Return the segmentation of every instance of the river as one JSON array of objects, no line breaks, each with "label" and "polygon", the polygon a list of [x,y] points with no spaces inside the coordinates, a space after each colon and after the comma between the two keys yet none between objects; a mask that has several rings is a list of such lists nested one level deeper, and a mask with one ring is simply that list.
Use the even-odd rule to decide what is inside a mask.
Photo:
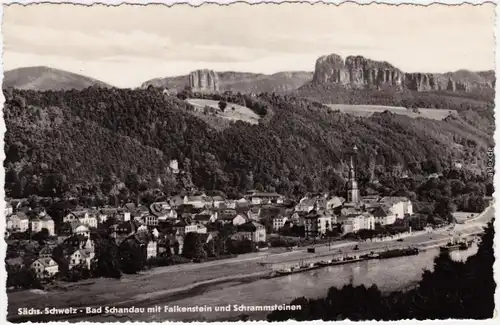
[{"label": "river", "polygon": [[[370,286],[375,283],[384,292],[402,289],[411,286],[421,280],[423,270],[433,270],[433,260],[439,253],[438,249],[434,248],[422,252],[418,255],[382,260],[372,260],[351,264],[323,268],[301,273],[270,279],[262,279],[251,281],[233,281],[205,287],[173,298],[169,297],[155,300],[151,305],[170,306],[191,306],[223,306],[238,304],[250,306],[259,305],[289,304],[296,297],[317,298],[326,296],[328,289],[333,286],[339,288],[351,282],[355,285],[363,285]],[[232,319],[242,314],[248,314],[251,320],[264,320],[267,313],[240,312],[236,311],[224,312],[211,312],[185,313],[149,313],[118,317],[110,315],[92,317],[91,321],[124,321],[128,320],[141,321],[163,321],[167,320],[180,321],[190,321],[197,320],[214,321]],[[463,260],[477,252],[477,246],[473,245],[469,250],[450,253],[453,260]]]}]

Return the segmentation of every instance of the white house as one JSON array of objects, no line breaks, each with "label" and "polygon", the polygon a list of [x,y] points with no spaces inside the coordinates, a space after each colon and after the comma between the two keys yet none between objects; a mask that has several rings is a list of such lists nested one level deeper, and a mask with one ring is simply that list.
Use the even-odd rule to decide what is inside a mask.
[{"label": "white house", "polygon": [[396,219],[404,219],[405,215],[413,215],[413,209],[411,201],[405,197],[384,197],[380,199],[379,203],[383,206],[390,210],[391,213],[395,215]]},{"label": "white house", "polygon": [[158,226],[159,221],[159,217],[155,215],[151,214],[150,214],[146,216],[145,217],[145,224],[148,226]]},{"label": "white house", "polygon": [[81,224],[75,224],[73,227],[73,233],[78,235],[82,235],[88,238],[90,236],[90,232],[89,228],[85,225]]},{"label": "white house", "polygon": [[148,232],[148,229],[146,225],[141,225],[137,228],[137,232]]},{"label": "white house", "polygon": [[184,204],[187,205],[191,205],[195,208],[201,208],[205,207],[206,203],[205,196],[201,195],[199,196],[185,196],[184,199]]},{"label": "white house", "polygon": [[211,197],[207,197],[208,205],[209,206],[216,208],[219,208],[225,205],[225,200],[220,196],[213,196]]},{"label": "white house", "polygon": [[345,200],[344,198],[334,196],[332,197],[326,197],[322,198],[317,201],[317,205],[318,209],[331,210],[336,208],[344,204]]},{"label": "white house", "polygon": [[178,161],[174,159],[170,161],[169,166],[170,170],[175,174],[179,173]]},{"label": "white house", "polygon": [[279,215],[273,218],[273,229],[277,231],[278,230],[284,227],[285,224],[288,220],[287,216]]},{"label": "white house", "polygon": [[256,205],[263,204],[278,203],[279,200],[282,204],[283,202],[283,197],[280,195],[276,193],[271,193],[255,192],[249,196],[250,200],[251,200],[251,204]]},{"label": "white house", "polygon": [[39,258],[32,263],[31,267],[35,272],[37,276],[37,277],[42,278],[51,277],[55,275],[55,274],[59,272],[59,267],[57,263],[50,257],[45,257],[47,258]]},{"label": "white house", "polygon": [[237,200],[227,200],[224,205],[225,207],[226,208],[231,209],[235,209],[237,205]]},{"label": "white house", "polygon": [[248,239],[254,242],[265,242],[266,240],[266,231],[265,227],[261,224],[257,222],[253,221],[250,221],[246,223],[239,226],[238,225],[238,230],[237,234],[245,234],[249,235],[249,236],[245,238]]},{"label": "white house", "polygon": [[46,228],[50,236],[54,236],[55,234],[54,221],[49,216],[44,213],[41,213],[39,217],[32,220],[31,225],[31,229],[33,233],[35,233],[39,232],[43,229]]},{"label": "white house", "polygon": [[369,213],[364,212],[359,214],[347,216],[347,218],[343,219],[342,226],[344,234],[351,233],[355,233],[363,229],[371,230],[375,229],[375,220],[374,216]]},{"label": "white house", "polygon": [[315,208],[316,200],[316,199],[305,197],[301,199],[297,205],[296,205],[294,210],[297,212],[305,212],[307,213],[311,211]]},{"label": "white house", "polygon": [[69,269],[79,265],[83,265],[90,269],[91,265],[92,256],[89,252],[83,249],[78,249],[69,256]]},{"label": "white house", "polygon": [[94,215],[90,215],[89,213],[85,213],[82,217],[79,218],[79,222],[91,228],[97,228],[98,224],[98,220],[97,219]]},{"label": "white house", "polygon": [[155,240],[151,240],[147,243],[146,250],[146,258],[148,259],[153,258],[157,256],[158,247],[157,246],[157,241]]},{"label": "white house", "polygon": [[86,213],[78,219],[79,222],[91,228],[97,228],[98,222],[97,218],[95,216],[88,214],[90,213]]},{"label": "white house", "polygon": [[183,236],[190,232],[197,232],[198,230],[198,225],[193,223],[187,222],[185,221],[187,220],[180,220],[173,226],[177,231],[177,235],[182,236]]},{"label": "white house", "polygon": [[28,230],[29,228],[29,219],[24,212],[17,212],[17,213],[11,216],[10,217],[10,223],[11,227],[10,229],[14,231],[24,232]]},{"label": "white house", "polygon": [[197,233],[202,234],[206,234],[207,232],[207,227],[202,224],[198,224],[197,227]]},{"label": "white house", "polygon": [[375,219],[375,223],[380,225],[382,226],[391,225],[395,223],[396,219],[396,215],[390,210],[385,207],[381,206],[377,207],[370,211],[373,215]]},{"label": "white house", "polygon": [[13,212],[13,208],[10,202],[5,202],[6,206],[5,204],[4,216],[6,217],[10,216]]},{"label": "white house", "polygon": [[304,221],[303,221],[305,229],[305,237],[319,237],[325,234],[333,229],[333,224],[337,222],[335,216],[328,212],[324,211],[313,211],[303,217]]},{"label": "white house", "polygon": [[63,223],[69,222],[70,223],[78,223],[79,221],[79,217],[77,217],[74,213],[70,213],[63,217]]},{"label": "white house", "polygon": [[225,224],[230,223],[234,226],[242,225],[243,224],[247,222],[247,218],[242,214],[219,214],[219,218],[217,220],[221,221]]}]

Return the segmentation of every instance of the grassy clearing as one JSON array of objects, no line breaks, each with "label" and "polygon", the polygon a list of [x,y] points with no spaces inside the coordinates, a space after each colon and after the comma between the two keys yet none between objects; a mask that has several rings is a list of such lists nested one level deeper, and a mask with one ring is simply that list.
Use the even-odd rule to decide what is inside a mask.
[{"label": "grassy clearing", "polygon": [[438,120],[442,120],[451,114],[456,116],[457,112],[454,110],[439,109],[419,108],[418,113],[404,107],[389,106],[367,105],[359,105],[337,104],[327,104],[327,106],[335,110],[339,110],[347,114],[363,117],[368,117],[376,113],[381,113],[385,111],[389,111],[395,114],[405,115],[414,118],[424,118]]},{"label": "grassy clearing", "polygon": [[204,99],[187,99],[186,101],[190,104],[194,106],[199,112],[203,113],[204,107],[208,106],[214,109],[218,113],[213,116],[221,118],[232,121],[238,121],[238,120],[252,124],[258,124],[261,117],[248,108],[247,107],[231,103],[227,103],[227,106],[224,112],[220,110],[218,105],[219,101]]}]

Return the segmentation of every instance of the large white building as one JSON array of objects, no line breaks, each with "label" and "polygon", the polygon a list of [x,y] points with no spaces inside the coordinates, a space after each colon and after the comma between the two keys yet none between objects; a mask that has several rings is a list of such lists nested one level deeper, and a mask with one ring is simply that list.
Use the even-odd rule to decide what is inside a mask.
[{"label": "large white building", "polygon": [[378,202],[383,206],[384,206],[390,210],[392,214],[394,214],[397,219],[403,219],[407,215],[413,215],[413,211],[412,202],[408,198],[404,197],[382,197]]},{"label": "large white building", "polygon": [[366,213],[362,213],[345,216],[342,220],[342,229],[344,234],[350,233],[354,233],[358,232],[363,229],[370,230],[375,229],[375,217],[369,213],[364,212]]},{"label": "large white building", "polygon": [[320,237],[333,229],[333,224],[337,223],[336,217],[332,214],[326,211],[311,211],[310,213],[303,217],[304,221],[305,234],[306,238],[311,238]]},{"label": "large white building", "polygon": [[97,217],[88,213],[85,213],[84,215],[79,218],[79,222],[91,228],[97,228],[98,224],[98,220]]},{"label": "large white building", "polygon": [[17,212],[16,214],[12,215],[8,218],[7,225],[7,229],[14,231],[24,232],[28,230],[29,228],[29,219],[24,212]]},{"label": "large white building", "polygon": [[55,230],[54,221],[49,216],[44,213],[41,213],[39,217],[40,218],[33,219],[31,223],[31,231],[34,233],[40,232],[43,229],[47,229],[48,232],[50,236],[54,236],[55,234]]}]

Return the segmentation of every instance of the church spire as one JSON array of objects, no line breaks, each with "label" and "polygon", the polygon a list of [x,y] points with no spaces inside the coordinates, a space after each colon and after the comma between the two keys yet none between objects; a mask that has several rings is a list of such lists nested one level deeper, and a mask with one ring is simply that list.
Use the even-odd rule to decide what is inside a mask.
[{"label": "church spire", "polygon": [[356,145],[355,144],[353,148],[353,152],[350,156],[349,175],[349,177],[347,187],[347,201],[350,203],[357,203],[359,199],[359,192],[357,183],[356,179],[355,166],[355,157],[357,154],[358,149]]}]

